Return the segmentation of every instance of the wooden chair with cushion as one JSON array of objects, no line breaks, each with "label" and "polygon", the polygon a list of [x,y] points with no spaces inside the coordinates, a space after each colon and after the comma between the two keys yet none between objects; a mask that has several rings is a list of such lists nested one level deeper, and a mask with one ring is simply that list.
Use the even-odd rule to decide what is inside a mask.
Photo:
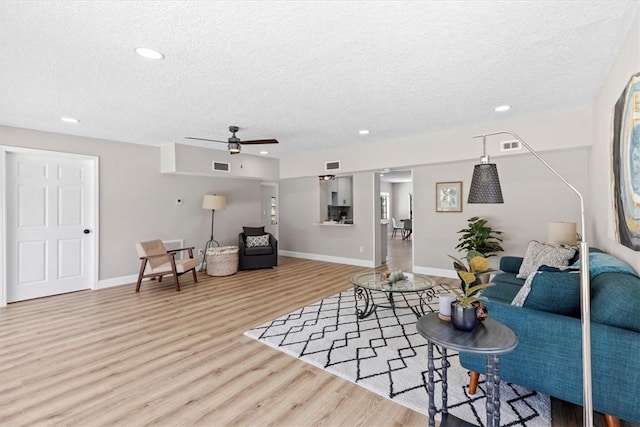
[{"label": "wooden chair with cushion", "polygon": [[[190,271],[192,272],[194,283],[197,283],[196,268],[199,264],[199,260],[193,258],[193,247],[171,250],[167,251],[161,239],[151,241],[136,243],[136,249],[141,260],[141,264],[136,289],[136,293],[140,290],[142,279],[148,277],[157,278],[160,282],[163,276],[168,275],[172,275],[175,282],[176,290],[180,292],[179,276]],[[176,254],[182,251],[188,251],[189,258],[185,259],[176,259]]]}]

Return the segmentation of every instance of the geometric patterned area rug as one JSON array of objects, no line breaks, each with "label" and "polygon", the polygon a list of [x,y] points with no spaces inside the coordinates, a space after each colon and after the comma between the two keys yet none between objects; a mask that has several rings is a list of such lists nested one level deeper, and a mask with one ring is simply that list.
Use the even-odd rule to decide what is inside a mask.
[{"label": "geometric patterned area rug", "polygon": [[[356,317],[356,302],[362,307],[362,301],[356,301],[353,289],[349,289],[283,316],[247,331],[245,335],[365,388],[375,393],[428,416],[427,371],[427,342],[416,330],[417,317],[411,310],[399,307],[395,309],[381,308],[363,320]],[[550,397],[513,384],[501,382],[500,390],[501,404],[501,426],[551,426]],[[448,350],[448,413],[473,424],[482,426],[486,425],[486,388],[482,374],[476,395],[468,395],[468,371],[461,367],[456,353]],[[439,356],[436,361],[436,405],[441,404],[440,379],[441,361]],[[437,298],[433,298],[427,310],[437,311]],[[446,288],[436,284],[436,294],[449,293]],[[376,291],[373,296],[378,298],[384,295]],[[439,409],[435,419],[441,419],[441,414]],[[434,357],[438,348],[434,345]]]}]

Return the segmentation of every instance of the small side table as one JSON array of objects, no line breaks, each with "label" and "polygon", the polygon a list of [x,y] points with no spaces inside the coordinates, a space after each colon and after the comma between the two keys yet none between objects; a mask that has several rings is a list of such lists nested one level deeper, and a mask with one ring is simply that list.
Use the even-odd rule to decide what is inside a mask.
[{"label": "small side table", "polygon": [[437,313],[430,313],[418,319],[417,330],[428,342],[428,382],[427,386],[429,397],[429,426],[434,426],[436,410],[435,397],[433,345],[438,345],[442,352],[442,421],[441,426],[445,425],[448,416],[447,407],[447,349],[461,352],[481,354],[486,355],[487,367],[487,398],[486,403],[487,427],[496,427],[500,426],[499,355],[510,352],[517,347],[517,338],[511,329],[493,319],[488,319],[480,323],[474,330],[467,332],[456,329],[451,322],[440,320]]}]

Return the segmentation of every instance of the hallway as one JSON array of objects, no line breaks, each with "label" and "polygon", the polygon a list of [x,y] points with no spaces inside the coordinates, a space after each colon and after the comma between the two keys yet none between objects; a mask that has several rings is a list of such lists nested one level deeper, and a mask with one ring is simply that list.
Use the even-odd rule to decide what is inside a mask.
[{"label": "hallway", "polygon": [[387,246],[387,257],[386,268],[390,271],[396,271],[398,270],[408,272],[413,271],[412,260],[412,240],[403,240],[398,236],[392,239],[389,235]]}]

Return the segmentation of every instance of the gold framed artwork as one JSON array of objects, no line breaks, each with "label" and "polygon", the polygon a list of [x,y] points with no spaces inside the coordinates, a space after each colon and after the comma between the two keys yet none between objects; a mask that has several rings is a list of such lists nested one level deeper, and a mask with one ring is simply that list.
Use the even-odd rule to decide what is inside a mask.
[{"label": "gold framed artwork", "polygon": [[436,182],[436,212],[462,212],[462,181],[454,181],[452,182]]}]

